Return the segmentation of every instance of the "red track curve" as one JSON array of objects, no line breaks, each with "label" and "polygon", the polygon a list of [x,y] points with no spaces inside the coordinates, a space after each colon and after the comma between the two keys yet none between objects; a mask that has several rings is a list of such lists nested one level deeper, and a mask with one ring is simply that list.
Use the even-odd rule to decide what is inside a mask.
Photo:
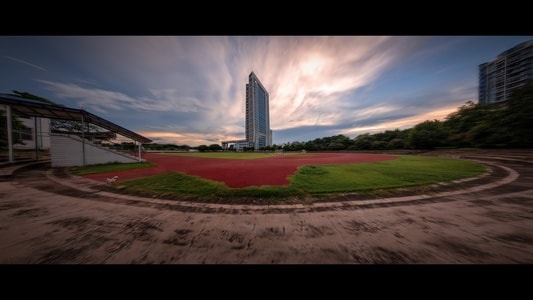
[{"label": "red track curve", "polygon": [[87,175],[83,177],[101,181],[116,175],[120,181],[128,180],[175,171],[225,183],[228,187],[239,188],[251,186],[274,185],[286,185],[290,184],[288,177],[296,172],[298,167],[305,165],[334,164],[373,162],[395,159],[394,155],[351,153],[323,153],[311,155],[298,155],[286,154],[279,156],[255,159],[231,159],[205,158],[189,156],[182,156],[154,153],[147,153],[144,158],[148,161],[153,163],[157,166],[146,168]]}]

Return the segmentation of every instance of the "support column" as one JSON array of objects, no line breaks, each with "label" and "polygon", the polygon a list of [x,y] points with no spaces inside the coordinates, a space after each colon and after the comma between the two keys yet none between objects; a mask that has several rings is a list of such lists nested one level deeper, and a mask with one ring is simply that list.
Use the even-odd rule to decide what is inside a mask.
[{"label": "support column", "polygon": [[142,161],[141,154],[141,147],[142,145],[140,141],[138,142],[136,141],[134,142],[138,143],[138,161],[140,162]]},{"label": "support column", "polygon": [[14,163],[13,148],[12,128],[12,120],[11,107],[8,105],[6,105],[6,113],[7,127],[8,147],[8,160],[10,163]]},{"label": "support column", "polygon": [[85,130],[84,125],[84,115],[82,110],[81,121],[82,139],[82,166],[84,166],[86,165],[85,148],[85,138],[84,134]]},{"label": "support column", "polygon": [[[34,136],[35,152],[36,160],[39,160],[39,153],[38,136],[38,125],[37,121],[38,117],[34,117]],[[39,119],[39,124],[40,122],[40,117]]]}]

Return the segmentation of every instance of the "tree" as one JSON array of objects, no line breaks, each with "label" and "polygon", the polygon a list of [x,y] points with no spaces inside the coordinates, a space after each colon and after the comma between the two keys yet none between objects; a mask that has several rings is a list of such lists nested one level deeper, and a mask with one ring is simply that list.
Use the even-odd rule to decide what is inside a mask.
[{"label": "tree", "polygon": [[336,141],[332,141],[332,142],[328,144],[327,149],[328,150],[342,150],[346,148],[344,144],[340,142]]},{"label": "tree", "polygon": [[354,141],[354,145],[357,149],[362,150],[367,150],[372,149],[372,143],[376,140],[375,136],[371,135],[367,133],[368,134],[363,134],[356,137]]},{"label": "tree", "polygon": [[471,140],[469,137],[469,132],[475,124],[481,120],[481,111],[478,105],[471,101],[469,101],[463,105],[455,112],[450,113],[446,118],[444,125],[448,128],[449,132],[448,140],[452,144],[456,146],[467,146],[471,145]]},{"label": "tree", "polygon": [[[12,145],[18,144],[25,145],[22,139],[20,134],[15,134],[25,129],[28,129],[29,127],[25,125],[23,121],[21,121],[19,117],[16,113],[12,113],[12,119],[11,128],[13,133],[12,136]],[[8,136],[7,115],[4,110],[0,110],[0,149],[4,149],[8,147]]]},{"label": "tree", "polygon": [[533,147],[533,130],[530,125],[533,118],[533,80],[522,87],[513,90],[508,101],[482,105],[480,104],[474,104],[471,100],[454,112],[448,115],[445,122],[445,126],[449,131],[448,141],[450,145],[459,146],[492,147]]},{"label": "tree", "polygon": [[448,135],[444,127],[442,122],[438,120],[431,121],[427,120],[414,126],[409,134],[408,139],[410,146],[416,149],[433,149],[436,147],[442,146]]},{"label": "tree", "polygon": [[218,144],[210,144],[212,145],[208,145],[210,146],[208,147],[210,151],[218,151],[222,150],[222,147]]},{"label": "tree", "polygon": [[387,145],[387,148],[392,149],[402,149],[405,147],[405,143],[404,139],[397,138],[393,138],[395,139],[390,140]]},{"label": "tree", "polygon": [[11,94],[11,95],[27,99],[34,100],[35,100],[49,104],[60,106],[62,106],[48,99],[38,96],[32,94],[27,92],[22,92],[15,90],[13,90],[13,94]]},{"label": "tree", "polygon": [[[12,135],[12,145],[18,144],[25,145],[22,139],[20,134],[16,134],[29,127],[25,125],[23,121],[20,120],[20,116],[14,112],[12,114],[12,123],[11,125],[13,134]],[[7,115],[4,110],[0,110],[0,148],[6,148],[8,144],[7,125]],[[14,90],[12,96],[22,97],[24,98],[36,100],[41,97],[32,95],[28,93],[22,93]],[[39,101],[43,101],[44,97]]]},{"label": "tree", "polygon": [[507,124],[510,130],[508,140],[509,145],[516,147],[533,147],[533,129],[530,122],[533,120],[533,80],[530,80],[527,84],[512,91],[507,104],[504,109],[504,113],[507,117]]},{"label": "tree", "polygon": [[210,150],[208,149],[210,148],[206,145],[203,144],[197,147],[198,151],[203,152]]}]

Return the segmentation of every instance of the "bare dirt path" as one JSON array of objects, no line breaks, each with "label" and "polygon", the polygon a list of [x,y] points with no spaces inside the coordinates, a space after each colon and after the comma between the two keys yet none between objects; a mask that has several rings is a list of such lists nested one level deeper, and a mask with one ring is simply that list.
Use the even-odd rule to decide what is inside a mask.
[{"label": "bare dirt path", "polygon": [[200,204],[183,207],[172,206],[172,202],[154,199],[141,199],[101,192],[96,193],[73,188],[68,183],[60,184],[61,178],[49,179],[45,169],[28,170],[17,175],[10,181],[0,182],[0,263],[5,264],[211,264],[437,264],[533,264],[533,172],[531,161],[508,156],[504,159],[481,154],[474,158],[502,166],[498,179],[478,190],[473,187],[448,193],[425,194],[421,197],[368,200],[365,205],[357,205],[361,200],[332,204],[315,204],[310,207],[300,206],[264,207],[260,209],[243,206],[228,206],[212,204]]}]

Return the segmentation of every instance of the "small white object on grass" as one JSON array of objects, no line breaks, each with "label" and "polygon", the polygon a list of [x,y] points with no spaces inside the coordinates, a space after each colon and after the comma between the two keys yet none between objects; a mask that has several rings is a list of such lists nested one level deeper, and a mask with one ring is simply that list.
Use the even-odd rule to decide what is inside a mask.
[{"label": "small white object on grass", "polygon": [[118,178],[118,176],[115,176],[111,178],[107,178],[106,181],[108,184],[112,184],[112,183],[116,182],[116,181]]}]

